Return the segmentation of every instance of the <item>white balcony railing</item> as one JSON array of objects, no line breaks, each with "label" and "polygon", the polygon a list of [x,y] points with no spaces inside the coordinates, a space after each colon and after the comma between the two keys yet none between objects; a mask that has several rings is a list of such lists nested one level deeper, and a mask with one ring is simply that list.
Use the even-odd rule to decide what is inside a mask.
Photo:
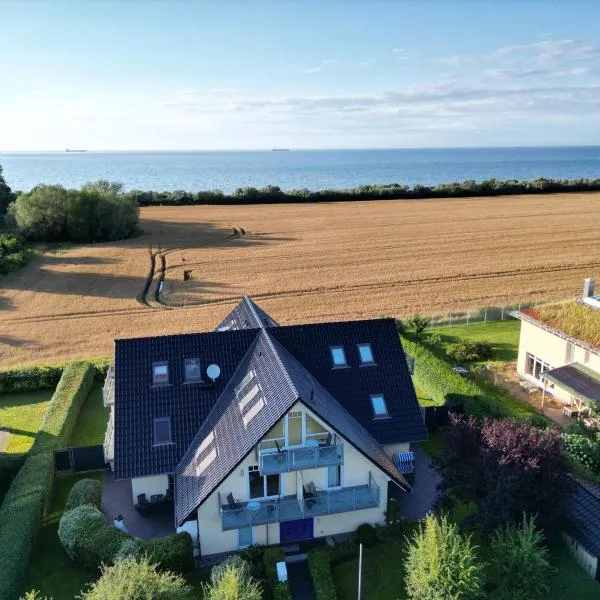
[{"label": "white balcony railing", "polygon": [[103,389],[103,402],[105,407],[114,405],[114,386],[115,382],[114,365],[111,364],[108,369]]},{"label": "white balcony railing", "polygon": [[103,445],[105,462],[110,462],[114,460],[114,409],[111,409],[106,431]]},{"label": "white balcony railing", "polygon": [[262,474],[273,474],[307,469],[342,465],[344,456],[342,443],[336,444],[321,444],[317,446],[307,446],[287,450],[285,449],[277,451],[267,450],[259,450],[259,467]]}]

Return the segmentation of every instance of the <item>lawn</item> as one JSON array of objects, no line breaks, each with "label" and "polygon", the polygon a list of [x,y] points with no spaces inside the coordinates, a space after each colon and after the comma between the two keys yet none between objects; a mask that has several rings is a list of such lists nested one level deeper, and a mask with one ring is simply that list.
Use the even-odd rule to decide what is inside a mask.
[{"label": "lawn", "polygon": [[429,398],[413,381],[413,383],[417,397],[419,405],[422,406],[434,406],[437,404]]},{"label": "lawn", "polygon": [[94,445],[103,443],[110,410],[108,407],[104,407],[102,395],[102,384],[96,383],[92,388],[88,396],[82,405],[75,428],[71,437],[70,446],[75,447]]},{"label": "lawn", "polygon": [[484,323],[477,323],[465,325],[449,326],[427,329],[428,335],[437,334],[442,339],[435,349],[445,354],[450,346],[461,341],[479,342],[483,341],[491,344],[494,354],[491,360],[499,362],[509,362],[517,359],[520,333],[520,321],[512,318],[501,321],[492,321]]},{"label": "lawn", "polygon": [[[363,549],[363,565],[362,588],[364,598],[376,600],[403,600],[407,598],[404,585],[406,549],[403,538],[391,538],[373,547]],[[551,587],[547,600],[562,600],[569,598],[580,600],[598,600],[600,596],[600,584],[588,576],[575,562],[561,543],[551,547],[551,562],[555,571],[550,583]],[[354,558],[333,567],[332,571],[339,600],[354,600],[357,596],[358,559]],[[458,522],[468,514],[467,506],[459,508],[460,515],[454,515]],[[480,550],[484,560],[489,560],[489,549],[484,548]],[[481,536],[477,535],[474,540],[477,545]]]},{"label": "lawn", "polygon": [[32,445],[54,390],[44,390],[40,391],[3,394],[0,398],[0,428],[10,431],[12,434],[7,447],[3,450],[8,453],[26,453]]}]

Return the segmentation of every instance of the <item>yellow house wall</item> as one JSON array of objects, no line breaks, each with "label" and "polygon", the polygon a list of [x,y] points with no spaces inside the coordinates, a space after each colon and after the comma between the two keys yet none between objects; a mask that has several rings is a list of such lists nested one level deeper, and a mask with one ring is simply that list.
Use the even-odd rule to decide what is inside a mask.
[{"label": "yellow house wall", "polygon": [[[526,374],[526,357],[529,353],[546,362],[554,368],[567,365],[567,349],[568,341],[531,323],[521,321],[521,326],[517,371],[520,375],[541,386],[538,380]],[[588,362],[585,361],[585,349],[574,344],[573,361],[583,364],[600,373],[600,356],[590,352]],[[569,402],[571,398],[570,394],[555,384],[554,388],[548,389],[549,393],[561,400]]]},{"label": "yellow house wall", "polygon": [[[317,537],[353,531],[362,523],[384,523],[387,504],[387,486],[389,477],[348,442],[342,439],[344,446],[344,465],[342,469],[342,482],[344,487],[368,484],[369,470],[380,488],[380,507],[319,517],[314,519],[314,533]],[[203,556],[216,553],[234,551],[238,549],[238,530],[222,531],[218,497],[220,493],[222,503],[226,503],[226,496],[231,492],[236,501],[246,502],[249,498],[248,479],[248,467],[258,464],[253,450],[205,501],[198,510],[198,524],[200,548]],[[307,483],[312,480],[318,488],[325,489],[327,485],[327,467],[280,474],[282,495],[295,496],[302,482]],[[279,544],[279,523],[253,527],[253,540],[255,544]],[[292,410],[300,410],[297,404]]]},{"label": "yellow house wall", "polygon": [[151,496],[157,494],[166,494],[169,487],[168,474],[154,476],[135,478],[131,479],[133,504],[137,504],[138,495],[144,493],[149,502]]},{"label": "yellow house wall", "polygon": [[569,535],[563,532],[563,539],[569,550],[569,551],[578,564],[587,572],[590,577],[595,578],[596,576],[598,565],[598,559],[589,553]]}]

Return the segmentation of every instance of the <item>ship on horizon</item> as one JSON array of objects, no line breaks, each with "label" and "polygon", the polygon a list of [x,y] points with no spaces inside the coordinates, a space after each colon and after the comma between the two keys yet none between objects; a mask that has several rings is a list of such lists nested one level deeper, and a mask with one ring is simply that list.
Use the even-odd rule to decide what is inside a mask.
[{"label": "ship on horizon", "polygon": [[71,149],[67,148],[66,150],[65,148],[65,152],[70,153],[84,153],[88,151],[84,149]]},{"label": "ship on horizon", "polygon": [[291,150],[288,148],[272,148],[272,151],[275,152],[288,152]]}]

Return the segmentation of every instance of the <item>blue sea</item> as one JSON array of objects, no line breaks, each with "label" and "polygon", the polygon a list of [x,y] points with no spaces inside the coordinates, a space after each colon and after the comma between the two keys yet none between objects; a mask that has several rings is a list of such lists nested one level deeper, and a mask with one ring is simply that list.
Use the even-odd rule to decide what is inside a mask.
[{"label": "blue sea", "polygon": [[6,181],[15,190],[27,191],[39,183],[57,183],[67,187],[78,187],[87,182],[102,179],[121,182],[127,189],[193,191],[219,189],[227,193],[238,187],[276,185],[283,189],[306,188],[313,190],[328,188],[350,188],[365,184],[397,183],[411,185],[419,183],[428,185],[445,182],[496,178],[525,180],[540,177],[565,179],[600,178],[600,147],[580,147],[416,149],[315,150],[220,152],[168,152],[0,153],[0,161]]}]

